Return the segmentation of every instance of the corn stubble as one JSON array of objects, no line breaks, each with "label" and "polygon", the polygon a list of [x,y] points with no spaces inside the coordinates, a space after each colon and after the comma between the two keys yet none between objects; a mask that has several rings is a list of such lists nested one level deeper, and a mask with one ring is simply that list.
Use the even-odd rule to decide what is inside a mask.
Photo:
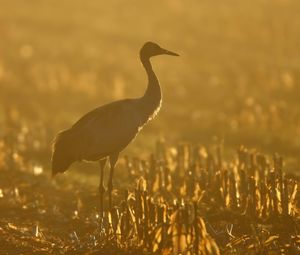
[{"label": "corn stubble", "polygon": [[[115,205],[112,211],[105,210],[102,219],[97,212],[92,220],[91,211],[84,216],[81,212],[86,206],[78,197],[77,208],[72,217],[61,219],[67,221],[79,221],[83,226],[94,219],[97,227],[92,230],[87,230],[79,235],[75,230],[70,233],[71,242],[63,244],[62,238],[59,245],[55,243],[56,237],[49,238],[44,227],[34,223],[31,235],[33,243],[40,239],[44,245],[54,247],[58,245],[58,250],[47,248],[54,253],[60,250],[67,254],[77,251],[87,254],[240,254],[295,254],[299,252],[300,238],[298,234],[299,222],[298,176],[288,175],[283,171],[283,159],[276,154],[271,159],[254,151],[240,146],[233,161],[225,160],[222,155],[222,145],[214,145],[210,150],[200,145],[182,144],[175,147],[168,146],[162,142],[157,142],[156,150],[147,160],[135,158],[126,157],[123,171],[127,171],[126,180],[137,185],[129,190],[119,189],[114,201]],[[13,148],[8,149],[6,141],[2,141],[0,153],[1,169],[17,169],[18,177],[30,169],[34,173],[27,178],[42,178],[41,168],[34,166]],[[16,188],[10,193],[4,189],[0,192],[1,199],[8,198],[26,209],[29,205],[21,187],[21,192]],[[52,204],[52,216],[63,217],[61,212]],[[4,230],[15,231],[19,228],[10,222]],[[41,201],[36,206],[40,212]],[[22,233],[28,231],[20,228]]]},{"label": "corn stubble", "polygon": [[156,152],[147,161],[136,158],[132,159],[126,157],[126,166],[131,180],[137,179],[137,184],[134,191],[126,191],[125,196],[120,205],[111,212],[107,212],[102,220],[105,230],[103,235],[118,246],[127,249],[131,246],[141,247],[146,252],[157,254],[264,254],[292,253],[299,251],[298,219],[297,195],[298,181],[292,176],[287,176],[283,171],[283,160],[275,154],[271,162],[264,156],[241,146],[237,151],[237,156],[233,162],[227,162],[223,160],[220,146],[216,146],[216,151],[215,155],[203,147],[186,144],[176,147],[167,147],[162,143],[158,143]]}]

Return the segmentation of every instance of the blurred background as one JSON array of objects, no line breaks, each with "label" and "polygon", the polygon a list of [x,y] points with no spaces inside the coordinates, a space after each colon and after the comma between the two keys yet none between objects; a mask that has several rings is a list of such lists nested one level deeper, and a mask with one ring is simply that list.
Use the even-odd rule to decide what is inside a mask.
[{"label": "blurred background", "polygon": [[300,105],[299,100],[300,58],[300,2],[296,0],[254,0],[250,1],[188,0],[133,1],[118,0],[104,1],[88,0],[29,0],[0,0],[0,136],[3,141],[26,158],[39,162],[49,169],[50,163],[51,140],[59,130],[67,128],[87,111],[110,101],[128,97],[137,97],[143,95],[147,82],[145,74],[139,60],[139,50],[145,41],[153,41],[168,49],[179,53],[181,58],[161,57],[154,58],[152,62],[163,88],[163,103],[160,114],[152,121],[126,150],[124,154],[137,155],[147,155],[154,149],[156,139],[164,139],[169,143],[190,141],[206,145],[215,142],[223,142],[226,148],[234,150],[242,144],[271,154],[277,152],[285,156],[288,168],[296,170],[299,162],[300,142]]}]

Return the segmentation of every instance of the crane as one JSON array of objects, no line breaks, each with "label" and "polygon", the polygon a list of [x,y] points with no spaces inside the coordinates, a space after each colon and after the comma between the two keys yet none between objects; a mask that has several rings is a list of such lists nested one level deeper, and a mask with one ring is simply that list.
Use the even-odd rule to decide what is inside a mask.
[{"label": "crane", "polygon": [[85,160],[86,161],[98,161],[100,169],[100,181],[99,185],[100,201],[100,212],[103,213],[103,195],[105,191],[103,183],[103,172],[108,158],[110,163],[110,169],[108,182],[109,208],[112,209],[112,195],[113,185],[112,181],[113,177],[114,169],[120,153],[135,137],[145,124],[157,114],[161,106],[162,96],[159,82],[152,68],[150,60],[151,57],[165,54],[173,56],[180,56],[176,53],[162,48],[157,44],[152,42],[146,42],[140,50],[140,60],[147,74],[148,80],[148,84],[143,97],[119,100],[99,107],[89,112],[79,119],[71,128],[61,131],[54,139],[52,151],[52,175],[65,172],[73,162]]}]

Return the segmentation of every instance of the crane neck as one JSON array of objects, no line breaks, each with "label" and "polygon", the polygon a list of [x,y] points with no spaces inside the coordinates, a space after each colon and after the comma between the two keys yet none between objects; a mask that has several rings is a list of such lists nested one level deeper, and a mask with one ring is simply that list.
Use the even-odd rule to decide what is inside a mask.
[{"label": "crane neck", "polygon": [[145,57],[141,55],[140,59],[146,71],[148,79],[148,83],[147,88],[144,95],[141,98],[142,106],[147,119],[151,118],[159,109],[161,104],[162,94],[161,95],[161,90],[158,79],[153,70],[152,67],[149,57]]}]

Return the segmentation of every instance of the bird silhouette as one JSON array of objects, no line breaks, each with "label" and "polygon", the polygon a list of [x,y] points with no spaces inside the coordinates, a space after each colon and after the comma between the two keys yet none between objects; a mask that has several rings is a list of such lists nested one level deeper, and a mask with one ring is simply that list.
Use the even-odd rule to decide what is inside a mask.
[{"label": "bird silhouette", "polygon": [[52,175],[65,172],[73,162],[84,160],[87,161],[99,161],[100,169],[100,182],[99,186],[100,198],[100,211],[103,212],[103,196],[104,192],[103,179],[103,173],[107,159],[109,158],[110,164],[110,170],[108,184],[109,206],[111,210],[112,204],[112,192],[113,186],[112,181],[114,169],[120,152],[132,141],[144,125],[156,115],[160,108],[162,99],[160,84],[153,70],[149,59],[154,56],[166,54],[167,55],[178,56],[180,55],[162,48],[158,44],[151,42],[146,42],[140,50],[140,60],[146,71],[148,79],[147,89],[142,97],[130,99],[125,99],[113,102],[99,107],[89,112],[78,120],[71,128],[59,132],[53,142],[52,163]]}]

